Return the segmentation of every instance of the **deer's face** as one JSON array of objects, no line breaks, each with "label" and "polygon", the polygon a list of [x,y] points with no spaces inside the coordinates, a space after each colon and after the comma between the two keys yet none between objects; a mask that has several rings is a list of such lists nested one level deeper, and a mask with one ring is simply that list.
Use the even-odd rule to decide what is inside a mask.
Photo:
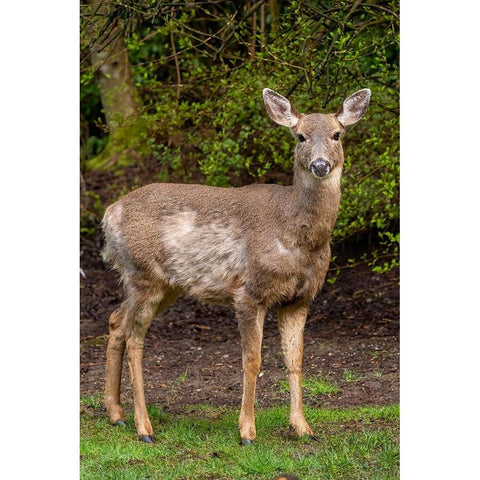
[{"label": "deer's face", "polygon": [[298,142],[295,151],[295,157],[296,167],[308,172],[315,178],[320,179],[329,175],[333,169],[342,167],[344,159],[343,152],[340,140],[341,136],[344,132],[344,128],[337,119],[335,115],[313,114],[309,115],[301,115],[297,124],[292,130]]},{"label": "deer's face", "polygon": [[317,113],[306,115],[298,112],[289,100],[272,90],[267,88],[262,91],[267,112],[272,120],[278,124],[289,128],[298,140],[295,152],[295,167],[305,181],[306,186],[315,185],[317,180],[327,177],[333,170],[340,171],[344,158],[340,138],[346,127],[355,124],[365,115],[370,99],[371,93],[369,89],[362,89],[351,95],[345,100],[336,114],[325,114]]}]

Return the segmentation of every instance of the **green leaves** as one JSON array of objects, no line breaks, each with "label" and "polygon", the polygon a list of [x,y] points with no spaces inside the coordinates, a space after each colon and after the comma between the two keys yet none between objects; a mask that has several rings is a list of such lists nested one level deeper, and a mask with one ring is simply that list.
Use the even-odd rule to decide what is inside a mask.
[{"label": "green leaves", "polygon": [[[192,181],[222,186],[239,186],[247,183],[273,181],[291,183],[294,141],[288,130],[274,125],[265,113],[261,96],[262,88],[268,87],[288,96],[299,110],[307,113],[319,111],[334,112],[348,95],[361,88],[372,89],[372,99],[366,117],[345,135],[344,148],[346,158],[341,207],[333,237],[335,243],[366,234],[379,246],[379,256],[390,255],[398,259],[399,180],[399,1],[395,0],[386,3],[318,2],[267,2],[245,18],[245,10],[237,10],[235,2],[192,5],[190,9],[144,3],[142,12],[132,5],[124,14],[136,12],[128,31],[123,32],[128,49],[135,86],[142,106],[143,132],[125,139],[128,148],[157,159],[160,180]],[[101,105],[92,70],[85,64],[82,68],[81,86],[83,138],[82,154],[87,161],[107,144],[105,133],[100,129]],[[87,51],[89,45],[83,35],[82,50]]]}]

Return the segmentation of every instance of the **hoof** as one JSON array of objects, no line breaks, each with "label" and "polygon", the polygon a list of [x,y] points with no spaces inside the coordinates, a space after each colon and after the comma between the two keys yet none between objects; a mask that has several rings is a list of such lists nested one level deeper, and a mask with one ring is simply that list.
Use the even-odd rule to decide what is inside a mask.
[{"label": "hoof", "polygon": [[127,423],[123,420],[119,420],[115,422],[112,424],[116,427],[120,426],[125,427],[127,426]]},{"label": "hoof", "polygon": [[252,445],[253,441],[254,440],[246,439],[242,439],[241,444],[242,445],[248,446]]},{"label": "hoof", "polygon": [[[319,440],[315,435],[306,433],[300,434],[302,435],[297,434],[298,437],[300,438],[304,437],[303,438],[307,437],[309,440],[314,441],[319,441]],[[297,433],[296,432],[295,428],[290,424],[289,427],[289,431]]]},{"label": "hoof", "polygon": [[138,439],[143,442],[148,443],[154,443],[155,439],[154,440],[154,435],[139,435]]}]

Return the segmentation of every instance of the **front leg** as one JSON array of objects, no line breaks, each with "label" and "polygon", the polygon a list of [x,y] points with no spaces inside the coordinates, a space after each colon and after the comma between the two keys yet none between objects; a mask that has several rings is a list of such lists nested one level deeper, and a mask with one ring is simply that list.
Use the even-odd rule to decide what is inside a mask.
[{"label": "front leg", "polygon": [[304,418],[301,384],[303,353],[303,340],[304,328],[308,311],[308,307],[304,305],[298,306],[293,305],[278,309],[279,328],[281,336],[281,342],[289,381],[291,406],[290,407],[290,424],[299,436],[314,434]]},{"label": "front leg", "polygon": [[256,383],[260,368],[261,358],[261,347],[263,332],[263,327],[266,310],[263,306],[256,305],[248,307],[237,307],[237,315],[242,344],[242,349],[243,371],[244,375],[242,405],[239,420],[240,435],[243,443],[248,445],[256,438],[256,434],[254,414],[254,406]]}]

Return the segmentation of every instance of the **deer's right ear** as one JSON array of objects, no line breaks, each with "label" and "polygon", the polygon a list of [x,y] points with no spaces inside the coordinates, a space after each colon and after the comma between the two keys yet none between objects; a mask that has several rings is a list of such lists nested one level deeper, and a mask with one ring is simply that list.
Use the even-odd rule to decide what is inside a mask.
[{"label": "deer's right ear", "polygon": [[344,101],[342,106],[336,115],[340,123],[345,126],[349,126],[358,122],[365,114],[369,104],[371,93],[370,89],[365,88],[351,95]]},{"label": "deer's right ear", "polygon": [[287,99],[281,95],[270,89],[266,88],[263,91],[263,96],[266,110],[271,119],[277,123],[277,124],[291,128],[295,127],[299,120],[300,115]]}]

